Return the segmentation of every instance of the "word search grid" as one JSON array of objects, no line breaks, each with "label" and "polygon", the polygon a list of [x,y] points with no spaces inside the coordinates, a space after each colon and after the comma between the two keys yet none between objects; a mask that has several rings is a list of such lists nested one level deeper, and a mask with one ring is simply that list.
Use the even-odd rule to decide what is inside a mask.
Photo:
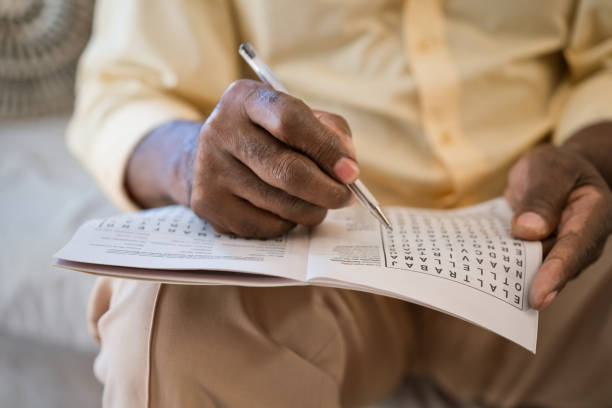
[{"label": "word search grid", "polygon": [[491,206],[486,212],[450,215],[431,211],[416,211],[412,212],[388,210],[393,226],[393,232],[381,227],[380,231],[383,244],[384,262],[385,267],[427,274],[465,285],[490,295],[521,310],[524,308],[525,275],[525,250],[524,243],[511,237],[510,226],[505,224],[495,213],[495,206]]}]

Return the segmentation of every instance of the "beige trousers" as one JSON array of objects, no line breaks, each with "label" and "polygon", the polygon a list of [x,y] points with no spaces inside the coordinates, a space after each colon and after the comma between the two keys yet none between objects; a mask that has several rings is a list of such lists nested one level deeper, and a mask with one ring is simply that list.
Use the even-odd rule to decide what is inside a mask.
[{"label": "beige trousers", "polygon": [[122,280],[101,279],[93,293],[89,316],[92,331],[102,345],[94,367],[97,377],[105,384],[104,407],[122,408],[195,407],[223,406],[234,407],[317,407],[360,406],[385,396],[408,374],[428,375],[454,397],[481,401],[492,406],[585,407],[612,407],[612,240],[608,241],[604,256],[565,289],[549,308],[541,314],[537,355],[532,354],[492,333],[449,316],[404,302],[366,293],[318,287],[256,288],[169,285]]}]

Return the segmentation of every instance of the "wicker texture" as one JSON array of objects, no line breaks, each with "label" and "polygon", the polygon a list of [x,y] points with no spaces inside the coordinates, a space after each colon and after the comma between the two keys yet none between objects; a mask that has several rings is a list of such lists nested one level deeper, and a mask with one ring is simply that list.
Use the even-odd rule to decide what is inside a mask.
[{"label": "wicker texture", "polygon": [[93,0],[0,0],[0,117],[17,117],[38,115],[71,109],[74,97],[74,78],[77,61],[90,36],[93,7]]}]

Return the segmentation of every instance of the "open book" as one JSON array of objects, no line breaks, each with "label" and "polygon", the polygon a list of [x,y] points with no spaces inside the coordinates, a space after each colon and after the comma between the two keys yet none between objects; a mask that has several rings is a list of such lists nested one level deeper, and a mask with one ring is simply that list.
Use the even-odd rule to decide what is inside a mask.
[{"label": "open book", "polygon": [[530,282],[541,263],[541,246],[539,242],[529,242],[513,239],[510,233],[511,209],[502,198],[475,206],[456,210],[428,210],[398,207],[384,208],[393,226],[393,231],[385,229],[363,209],[357,206],[331,211],[322,224],[310,230],[300,226],[284,237],[268,240],[244,239],[216,233],[209,224],[195,216],[189,209],[177,206],[149,210],[90,221],[81,226],[69,243],[56,254],[55,265],[93,274],[173,283],[272,286],[314,284],[359,290],[395,297],[436,309],[482,326],[535,352],[537,334],[538,314],[528,306],[527,295]]}]

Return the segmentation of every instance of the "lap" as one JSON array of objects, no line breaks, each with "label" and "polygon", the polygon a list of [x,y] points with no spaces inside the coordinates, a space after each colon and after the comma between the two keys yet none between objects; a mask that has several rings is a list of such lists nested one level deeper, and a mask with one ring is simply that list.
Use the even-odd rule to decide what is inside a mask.
[{"label": "lap", "polygon": [[[174,406],[333,406],[362,405],[382,397],[401,381],[414,348],[414,339],[410,329],[410,305],[394,299],[355,291],[318,287],[251,288],[228,286],[202,286],[160,285],[157,290],[156,304],[147,306],[154,309],[154,318],[150,327],[150,344],[140,343],[142,347],[148,347],[148,378],[144,391],[151,407]],[[118,336],[108,330],[101,333],[103,350],[106,336]],[[130,365],[130,355],[113,357]],[[132,340],[128,333],[124,333],[125,341],[138,342],[138,336]],[[140,290],[154,292],[154,287],[143,285]],[[115,348],[114,355],[123,354],[123,348]],[[141,406],[142,398],[131,406]],[[147,315],[142,303],[140,314]],[[114,375],[108,369],[104,378]]]},{"label": "lap", "polygon": [[[598,406],[612,398],[607,382],[612,376],[612,261],[612,246],[609,242],[603,258],[563,291],[551,306],[541,314],[538,353],[534,355],[490,332],[446,315],[407,303],[371,294],[323,287],[247,288],[243,287],[162,285],[124,281],[115,284],[110,308],[98,322],[102,344],[97,373],[106,384],[105,399],[132,402],[104,404],[112,407],[131,406],[193,406],[220,405],[239,406],[323,406],[363,404],[385,395],[409,371],[432,377],[454,396],[481,401],[497,406],[528,404],[539,406]],[[137,379],[115,380],[132,374]]]}]

